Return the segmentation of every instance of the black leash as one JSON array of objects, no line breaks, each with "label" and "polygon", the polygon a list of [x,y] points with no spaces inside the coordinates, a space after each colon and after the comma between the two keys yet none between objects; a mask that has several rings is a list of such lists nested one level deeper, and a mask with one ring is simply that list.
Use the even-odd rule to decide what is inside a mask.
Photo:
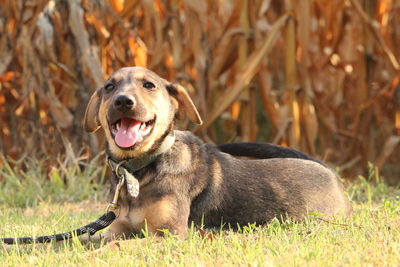
[{"label": "black leash", "polygon": [[[43,243],[47,243],[53,241],[63,241],[71,238],[74,236],[79,236],[87,233],[91,235],[95,234],[96,232],[105,228],[111,224],[118,217],[120,213],[120,206],[117,204],[120,192],[125,182],[128,173],[121,165],[127,162],[124,160],[114,165],[109,163],[112,172],[120,179],[117,185],[115,194],[112,202],[108,204],[106,209],[106,213],[95,221],[87,225],[69,232],[58,234],[52,235],[40,236],[35,238],[31,237],[7,238],[0,238],[3,243],[12,245],[13,244],[22,244]],[[120,173],[119,168],[123,168]],[[106,160],[109,162],[109,159]]]},{"label": "black leash", "polygon": [[31,237],[7,238],[2,238],[0,239],[3,243],[12,245],[13,244],[22,244],[43,243],[47,243],[53,241],[53,240],[58,241],[63,241],[71,238],[74,236],[79,236],[88,233],[91,235],[95,234],[96,232],[105,228],[111,224],[115,220],[117,216],[113,211],[110,211],[102,216],[95,221],[87,225],[69,232],[58,234],[52,235],[40,236],[35,238]]}]

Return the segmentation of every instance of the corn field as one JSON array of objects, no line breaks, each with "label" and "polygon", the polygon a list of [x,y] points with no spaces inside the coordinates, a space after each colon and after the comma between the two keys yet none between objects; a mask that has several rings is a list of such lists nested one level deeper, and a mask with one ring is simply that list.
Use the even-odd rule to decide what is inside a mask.
[{"label": "corn field", "polygon": [[111,73],[124,66],[140,66],[148,68],[170,81],[180,82],[189,92],[205,122],[198,127],[187,120],[179,121],[178,128],[191,130],[208,142],[221,143],[237,141],[263,141],[293,147],[323,160],[335,168],[339,166],[345,178],[351,178],[365,174],[370,162],[380,169],[381,175],[386,182],[393,184],[400,182],[400,0],[287,0],[283,1],[261,0],[182,0],[0,0],[0,160],[13,159],[16,167],[24,168],[24,159],[31,157],[46,159],[47,166],[64,163],[73,154],[80,160],[90,159],[94,154],[103,149],[104,141],[101,133],[90,135],[83,132],[82,121],[86,106],[91,95]]}]

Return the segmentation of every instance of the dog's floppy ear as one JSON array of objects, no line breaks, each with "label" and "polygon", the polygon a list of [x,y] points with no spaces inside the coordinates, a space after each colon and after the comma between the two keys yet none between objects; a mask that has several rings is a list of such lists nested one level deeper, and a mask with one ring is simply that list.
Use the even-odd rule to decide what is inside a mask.
[{"label": "dog's floppy ear", "polygon": [[101,87],[93,94],[88,104],[85,112],[84,121],[84,130],[89,133],[95,132],[95,131],[101,127],[100,121],[99,118],[99,111],[101,100],[100,91]]},{"label": "dog's floppy ear", "polygon": [[197,124],[201,125],[202,124],[202,120],[194,104],[185,89],[180,85],[176,83],[171,83],[167,85],[167,86],[169,93],[177,99],[179,105],[178,110],[177,118],[180,119],[183,117],[185,111],[190,120],[191,120]]}]

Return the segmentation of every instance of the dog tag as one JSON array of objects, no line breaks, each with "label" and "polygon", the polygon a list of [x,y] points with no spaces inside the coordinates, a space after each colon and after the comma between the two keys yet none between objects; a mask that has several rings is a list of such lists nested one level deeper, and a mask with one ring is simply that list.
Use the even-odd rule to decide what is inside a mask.
[{"label": "dog tag", "polygon": [[130,173],[124,168],[121,168],[122,174],[125,178],[127,186],[127,190],[128,192],[131,196],[136,198],[139,194],[139,181]]}]

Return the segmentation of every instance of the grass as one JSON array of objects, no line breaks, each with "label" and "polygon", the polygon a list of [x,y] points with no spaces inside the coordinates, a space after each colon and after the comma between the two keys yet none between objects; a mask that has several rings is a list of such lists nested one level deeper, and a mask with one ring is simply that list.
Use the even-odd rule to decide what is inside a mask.
[{"label": "grass", "polygon": [[[371,166],[370,174],[367,178],[359,177],[359,182],[349,186],[347,192],[353,201],[355,212],[351,218],[338,218],[328,221],[318,216],[300,223],[272,221],[270,224],[259,227],[252,225],[242,228],[239,232],[227,231],[215,232],[210,236],[192,226],[188,240],[182,240],[174,236],[168,236],[163,241],[146,238],[141,241],[134,240],[122,241],[120,249],[105,249],[95,250],[101,246],[95,243],[84,247],[76,238],[60,246],[46,245],[14,246],[9,250],[0,249],[0,262],[2,266],[176,266],[398,266],[400,259],[400,206],[399,189],[391,188],[380,182],[378,172]],[[31,236],[63,232],[85,225],[102,214],[105,206],[104,198],[106,187],[98,186],[100,180],[93,180],[95,176],[104,177],[104,168],[96,168],[97,159],[81,171],[79,166],[63,167],[44,174],[42,169],[43,163],[33,161],[29,172],[15,171],[5,160],[0,169],[0,181],[2,185],[0,192],[0,237]]]}]

